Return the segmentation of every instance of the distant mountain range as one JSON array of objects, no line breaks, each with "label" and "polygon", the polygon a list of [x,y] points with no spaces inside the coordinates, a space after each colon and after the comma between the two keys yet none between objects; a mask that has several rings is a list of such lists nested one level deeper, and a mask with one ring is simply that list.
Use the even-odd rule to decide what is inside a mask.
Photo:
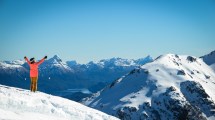
[{"label": "distant mountain range", "polygon": [[[83,98],[85,95],[75,94],[75,96],[71,96],[71,93],[65,92],[60,91],[65,91],[69,89],[83,88],[87,88],[92,92],[96,92],[120,77],[121,76],[127,73],[133,69],[138,67],[146,63],[153,61],[152,57],[148,56],[147,57],[135,60],[131,59],[114,58],[108,59],[104,59],[97,62],[90,62],[86,64],[80,64],[75,61],[69,61],[65,62],[58,56],[56,55],[51,58],[45,61],[39,68],[39,76],[38,87],[39,91],[40,91],[65,97],[72,99],[77,99],[77,97]],[[27,63],[23,60],[17,60],[13,61],[0,61],[0,84],[17,87],[27,89],[29,89],[30,82],[29,73],[29,67]]]},{"label": "distant mountain range", "polygon": [[215,63],[214,58],[214,51],[210,54],[199,58],[193,56],[170,54],[160,56],[153,61],[133,70],[116,80],[99,92],[90,97],[83,100],[84,104],[104,112],[115,116],[123,120],[187,120],[185,119],[194,120],[198,120],[215,119],[215,72],[207,65],[212,65]]}]

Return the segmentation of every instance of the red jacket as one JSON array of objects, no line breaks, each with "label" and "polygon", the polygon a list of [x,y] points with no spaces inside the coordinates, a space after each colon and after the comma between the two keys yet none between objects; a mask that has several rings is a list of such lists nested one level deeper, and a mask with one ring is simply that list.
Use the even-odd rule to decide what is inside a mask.
[{"label": "red jacket", "polygon": [[29,58],[24,59],[26,60],[30,67],[30,77],[38,77],[38,66],[42,63],[43,63],[45,59],[44,58],[42,59],[38,62],[36,62],[32,64],[31,63],[28,59]]}]

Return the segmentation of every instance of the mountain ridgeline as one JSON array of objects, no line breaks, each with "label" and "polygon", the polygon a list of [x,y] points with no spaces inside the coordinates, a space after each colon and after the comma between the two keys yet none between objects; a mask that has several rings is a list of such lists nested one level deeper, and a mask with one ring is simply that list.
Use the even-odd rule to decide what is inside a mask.
[{"label": "mountain ridgeline", "polygon": [[[47,60],[39,67],[39,91],[41,91],[57,95],[74,100],[79,101],[84,98],[81,102],[86,105],[108,114],[113,115],[123,120],[176,120],[184,120],[188,119],[193,120],[215,120],[215,63],[215,50],[209,54],[198,58],[193,56],[172,54],[162,55],[153,60],[150,56],[138,60],[117,58],[106,59],[95,62],[90,62],[86,64],[79,64],[75,61],[71,61],[63,62],[56,54],[54,57]],[[28,89],[29,87],[29,66],[22,60],[17,60],[13,61],[4,61],[0,62],[0,84]],[[79,91],[71,95],[71,93],[65,94],[66,90],[71,91]],[[80,90],[75,88],[86,88]]]},{"label": "mountain ridgeline", "polygon": [[[40,65],[39,70],[39,74],[38,87],[39,91],[42,91],[47,93],[54,94],[59,91],[70,89],[79,88],[88,88],[90,91],[95,92],[102,89],[102,88],[121,76],[127,73],[133,69],[146,63],[153,61],[153,60],[149,55],[145,58],[135,60],[131,60],[119,58],[114,58],[101,60],[97,62],[90,62],[86,64],[79,64],[75,61],[70,61],[64,62],[59,56],[55,55],[55,56],[47,60],[42,64]],[[27,89],[29,89],[30,82],[29,73],[29,67],[27,63],[23,60],[17,60],[13,61],[4,61],[0,62],[0,84],[17,87]]]},{"label": "mountain ridgeline", "polygon": [[215,73],[201,58],[197,58],[192,56],[169,54],[160,56],[153,61],[133,70],[129,73],[125,75],[113,82],[108,86],[99,92],[90,97],[83,100],[84,104],[104,112],[115,116],[123,120],[184,120],[188,119],[193,120],[198,120],[215,119]]},{"label": "mountain ridgeline", "polygon": [[207,64],[215,71],[215,51],[212,51],[212,52],[208,54],[201,57],[199,58],[203,58],[201,59]]}]

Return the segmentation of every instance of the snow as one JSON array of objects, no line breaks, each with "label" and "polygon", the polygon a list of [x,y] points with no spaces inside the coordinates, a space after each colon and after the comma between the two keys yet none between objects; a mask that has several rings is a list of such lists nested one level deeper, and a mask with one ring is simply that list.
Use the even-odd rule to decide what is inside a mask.
[{"label": "snow", "polygon": [[209,66],[212,68],[215,72],[215,63]]},{"label": "snow", "polygon": [[72,101],[63,98],[50,95],[40,92],[33,93],[27,90],[10,87],[6,86],[0,85],[0,119],[17,120],[49,120],[47,119],[54,120],[69,120],[67,119],[74,120],[116,120],[118,119],[111,116],[101,112]]},{"label": "snow", "polygon": [[101,66],[101,67],[114,66],[120,66],[124,67],[133,66],[137,66],[142,65],[149,62],[153,61],[152,57],[150,56],[146,56],[148,57],[137,59],[138,60],[130,59],[117,58],[105,59],[101,60],[98,62],[93,64],[97,64]]},{"label": "snow", "polygon": [[[193,56],[169,54],[158,57],[152,62],[144,65],[137,69],[135,69],[129,73],[105,88],[105,89],[95,95],[91,98],[83,99],[83,103],[91,107],[102,111],[109,114],[112,114],[122,119],[129,119],[128,115],[133,119],[138,119],[142,116],[151,116],[152,117],[154,113],[149,110],[143,108],[145,104],[149,104],[151,111],[156,110],[160,113],[161,119],[174,119],[174,113],[167,110],[171,108],[166,108],[165,101],[177,101],[179,108],[187,108],[191,103],[187,100],[188,96],[183,96],[191,94],[187,91],[182,89],[182,84],[188,81],[192,81],[196,82],[200,85],[198,89],[202,87],[205,92],[210,96],[207,98],[213,106],[215,99],[215,74],[213,70],[206,64],[200,59]],[[199,105],[202,113],[199,115],[205,117],[204,113],[208,113],[206,117],[211,117],[211,114],[203,110],[205,106]],[[199,99],[198,95],[191,98],[198,101]],[[206,107],[210,112],[211,107],[205,103],[207,107]],[[168,92],[168,88],[172,88],[174,92]],[[160,107],[154,103],[156,102],[162,106]],[[170,96],[162,96],[166,94]],[[198,109],[194,112],[198,113]],[[163,111],[167,111],[164,114]],[[146,112],[148,114],[142,114]],[[130,112],[135,111],[137,112]]]},{"label": "snow", "polygon": [[3,61],[8,64],[18,65],[22,65],[26,62],[23,60],[15,60],[11,61]]},{"label": "snow", "polygon": [[212,116],[207,119],[209,120],[215,120],[215,117],[213,116]]},{"label": "snow", "polygon": [[[180,83],[187,80],[194,80],[202,83],[202,84],[205,88],[206,91],[209,92],[215,102],[215,93],[211,92],[214,90],[215,92],[215,88],[211,87],[210,86],[210,85],[214,86],[215,85],[211,83],[215,81],[215,75],[214,73],[209,66],[204,63],[201,59],[197,59],[197,61],[192,63],[187,61],[187,55],[183,55],[177,60],[176,59],[174,54],[168,54],[159,59],[154,63],[145,65],[146,66],[142,66],[143,69],[149,69],[151,79],[159,80],[159,85],[164,87],[161,87],[159,91],[159,92],[163,92],[164,91],[166,87],[173,86],[177,86],[175,87],[180,88]],[[187,74],[184,76],[176,76],[178,70],[184,70]],[[207,81],[212,84],[206,84],[205,75],[210,75],[211,77],[211,81]],[[193,71],[195,75],[192,75],[193,78],[190,77],[192,71]],[[172,61],[177,61],[177,62],[179,65],[180,66],[175,65],[176,63]],[[161,71],[157,72],[155,71],[155,69],[159,69]],[[161,65],[163,66],[158,66]],[[157,67],[152,67],[155,66]],[[198,71],[199,73],[196,72]]]},{"label": "snow", "polygon": [[72,69],[68,66],[66,62],[63,62],[61,58],[57,55],[53,55],[55,56],[51,58],[50,59],[45,61],[44,64],[40,65],[43,67],[47,67],[51,68],[55,67],[53,68],[58,68],[58,70],[65,71],[72,71]]},{"label": "snow", "polygon": [[10,69],[17,69],[22,68],[20,69],[24,68],[21,66],[25,63],[24,60],[15,60],[13,61],[0,61],[0,69],[5,69],[9,70]]},{"label": "snow", "polygon": [[0,68],[3,69],[12,69],[21,68],[23,67],[19,64],[13,64],[4,62],[0,62]]},{"label": "snow", "polygon": [[[141,88],[143,89],[137,92],[138,93],[133,93],[129,94],[126,96],[120,99],[120,101],[126,103],[128,101],[130,101],[126,104],[122,106],[129,106],[137,108],[139,107],[139,105],[143,104],[145,102],[150,102],[151,100],[151,98],[146,96],[147,92],[148,94],[149,89],[145,87],[143,88]],[[119,107],[121,106],[119,106],[114,108],[117,109]],[[137,99],[131,99],[133,98],[139,98]]]}]

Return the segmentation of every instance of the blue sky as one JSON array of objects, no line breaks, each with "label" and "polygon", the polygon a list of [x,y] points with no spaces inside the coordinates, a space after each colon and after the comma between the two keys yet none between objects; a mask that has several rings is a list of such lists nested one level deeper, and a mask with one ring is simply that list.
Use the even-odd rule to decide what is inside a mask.
[{"label": "blue sky", "polygon": [[25,55],[29,57],[35,57],[39,59],[46,55],[50,57],[57,54],[64,60],[76,60],[81,63],[85,63],[91,60],[95,61],[100,59],[113,57],[132,58],[141,58],[149,55],[156,57],[159,55],[168,53],[185,54],[200,56],[215,50],[215,2],[212,0],[0,0],[0,60],[7,60],[22,59]]}]

